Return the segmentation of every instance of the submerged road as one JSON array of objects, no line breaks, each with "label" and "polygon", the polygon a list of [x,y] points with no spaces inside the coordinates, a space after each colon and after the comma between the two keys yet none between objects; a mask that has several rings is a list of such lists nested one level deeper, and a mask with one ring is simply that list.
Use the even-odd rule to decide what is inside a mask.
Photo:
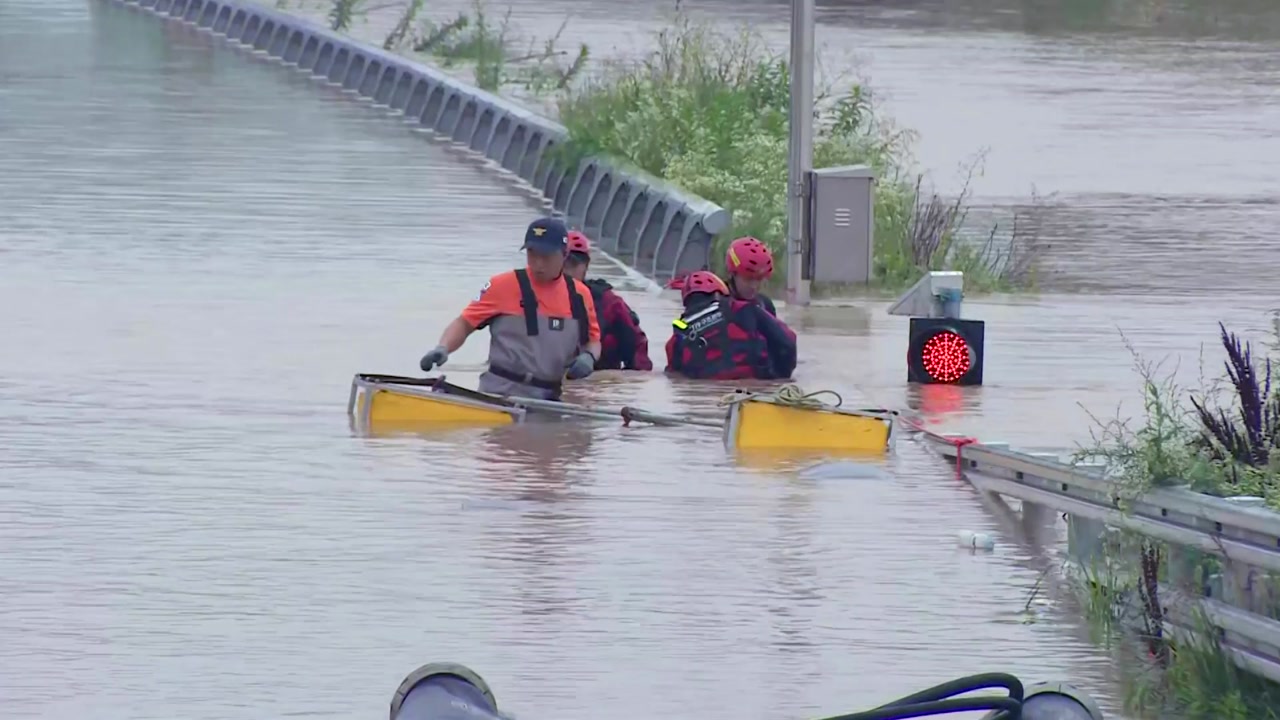
[{"label": "submerged road", "polygon": [[[7,718],[160,718],[379,717],[402,674],[427,659],[457,659],[479,669],[524,718],[615,717],[796,718],[865,707],[975,669],[1010,670],[1029,680],[1067,677],[1109,701],[1114,670],[1066,610],[1027,601],[1041,569],[945,465],[908,441],[878,467],[816,473],[795,459],[732,460],[713,431],[569,424],[461,432],[445,437],[354,438],[343,414],[349,380],[356,371],[415,374],[417,359],[490,273],[520,263],[519,232],[540,205],[464,155],[416,135],[341,93],[149,16],[85,0],[7,0],[0,8],[0,398],[0,702]],[[1060,445],[1089,435],[1079,402],[1103,414],[1137,390],[1115,324],[1147,352],[1192,352],[1202,335],[1163,332],[1170,308],[1158,299],[1052,298],[973,306],[989,323],[987,388],[930,388],[923,396],[903,389],[905,324],[875,308],[815,308],[788,316],[802,333],[804,387],[840,389],[848,398],[918,408],[942,427],[1018,442]],[[659,374],[599,378],[575,390],[574,400],[665,409],[711,405],[720,391],[671,382]],[[658,358],[674,299],[630,291]],[[450,379],[472,383],[485,353],[479,337],[448,365]],[[997,552],[976,555],[954,548],[959,530],[996,532]],[[1181,320],[1208,329],[1224,307],[1208,301],[1183,305]]]}]

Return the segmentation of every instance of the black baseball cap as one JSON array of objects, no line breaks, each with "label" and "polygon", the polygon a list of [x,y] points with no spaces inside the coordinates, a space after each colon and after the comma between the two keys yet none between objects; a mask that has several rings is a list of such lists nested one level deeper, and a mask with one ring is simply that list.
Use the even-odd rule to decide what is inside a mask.
[{"label": "black baseball cap", "polygon": [[567,234],[568,230],[564,222],[558,218],[544,217],[531,222],[527,230],[524,243],[521,248],[549,254],[553,253],[564,252],[568,246]]}]

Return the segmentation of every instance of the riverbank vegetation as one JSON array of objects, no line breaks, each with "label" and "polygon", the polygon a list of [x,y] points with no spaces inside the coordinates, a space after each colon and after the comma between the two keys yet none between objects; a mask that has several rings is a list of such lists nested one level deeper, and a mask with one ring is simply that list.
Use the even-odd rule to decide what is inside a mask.
[{"label": "riverbank vegetation", "polygon": [[1153,488],[1188,485],[1192,490],[1216,496],[1255,496],[1263,498],[1269,506],[1280,511],[1280,382],[1273,382],[1271,360],[1265,351],[1257,358],[1254,345],[1219,323],[1220,341],[1226,355],[1224,376],[1207,382],[1202,379],[1200,389],[1190,392],[1158,364],[1144,361],[1130,345],[1142,384],[1144,416],[1136,427],[1132,421],[1117,419],[1104,421],[1096,418],[1092,445],[1076,455],[1079,460],[1102,461],[1116,477],[1131,498]]},{"label": "riverbank vegetation", "polygon": [[[758,36],[746,30],[730,36],[682,17],[658,34],[655,50],[637,64],[611,67],[560,98],[559,113],[577,153],[614,156],[733,211],[734,226],[722,239],[749,234],[766,241],[777,254],[785,245],[789,120],[789,68],[786,58],[768,50]],[[912,132],[897,128],[879,111],[874,93],[866,84],[855,83],[843,90],[818,87],[813,166],[869,165],[876,173],[874,275],[884,288],[903,288],[931,269],[964,270],[967,287],[976,290],[1012,289],[1034,285],[1045,246],[1033,231],[1033,218],[1020,217],[1003,237],[998,227],[979,234],[966,226],[970,179],[978,166],[970,166],[958,196],[948,199],[926,189],[924,177],[911,171]]]},{"label": "riverbank vegetation", "polygon": [[[759,237],[778,253],[785,246],[789,100],[789,69],[786,57],[769,49],[753,31],[722,32],[679,13],[655,36],[655,49],[636,63],[607,63],[584,73],[592,53],[584,43],[569,53],[558,48],[560,33],[540,41],[519,38],[511,29],[510,12],[497,18],[478,0],[470,12],[446,18],[425,17],[423,0],[333,0],[328,15],[332,28],[346,30],[367,13],[395,4],[401,15],[382,42],[385,49],[425,54],[444,67],[470,65],[475,83],[486,90],[534,97],[570,131],[565,158],[604,154],[733,211],[733,228],[722,234],[712,262],[721,263],[724,243],[742,234]],[[876,172],[874,276],[883,289],[903,289],[929,270],[950,269],[965,271],[967,289],[975,292],[1026,289],[1036,285],[1048,247],[1039,231],[1040,199],[1003,226],[976,228],[969,221],[969,181],[980,168],[980,158],[966,168],[960,190],[948,198],[933,192],[911,161],[914,133],[896,127],[880,110],[875,94],[866,83],[857,82],[817,89],[814,167],[866,164]]]},{"label": "riverbank vegetation", "polygon": [[[1239,670],[1219,645],[1217,632],[1196,607],[1176,607],[1222,582],[1223,564],[1214,556],[1166,544],[1125,531],[1108,530],[1100,561],[1079,573],[1086,613],[1107,640],[1116,640],[1128,658],[1131,710],[1155,717],[1177,716],[1194,720],[1280,720],[1280,687]],[[1265,351],[1258,358],[1254,346],[1220,324],[1220,341],[1226,355],[1224,378],[1202,383],[1197,391],[1188,391],[1158,365],[1142,360],[1131,346],[1143,386],[1144,415],[1135,422],[1116,420],[1098,422],[1092,445],[1078,453],[1077,460],[1103,463],[1117,480],[1121,505],[1154,488],[1186,486],[1193,491],[1221,497],[1258,496],[1271,508],[1280,511],[1280,383],[1272,383],[1272,362]],[[1280,582],[1275,576],[1254,577],[1253,592],[1264,598],[1262,611],[1280,620]],[[1168,617],[1178,611],[1184,619],[1190,617],[1192,634],[1166,635]],[[1280,347],[1280,319],[1276,319],[1275,337]],[[1165,597],[1169,588],[1181,591],[1173,597]]]},{"label": "riverbank vegetation", "polygon": [[1213,557],[1145,538],[1129,531],[1108,530],[1104,559],[1069,574],[1094,639],[1112,652],[1125,691],[1124,704],[1129,714],[1148,720],[1280,720],[1280,686],[1238,668],[1220,641],[1220,632],[1202,608],[1194,604],[1196,590],[1171,581],[1171,563],[1182,562],[1197,565],[1196,579],[1205,580],[1221,569]]}]

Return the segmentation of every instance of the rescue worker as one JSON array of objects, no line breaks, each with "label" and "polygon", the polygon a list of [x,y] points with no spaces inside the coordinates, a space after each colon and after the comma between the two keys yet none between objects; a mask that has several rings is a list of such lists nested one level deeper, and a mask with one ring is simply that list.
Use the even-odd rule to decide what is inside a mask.
[{"label": "rescue worker", "polygon": [[649,357],[647,336],[639,326],[639,318],[621,296],[614,292],[610,283],[601,278],[585,279],[590,263],[590,243],[583,233],[572,230],[567,233],[569,254],[564,265],[564,273],[584,283],[590,290],[593,299],[601,334],[601,354],[596,364],[595,370],[627,370],[652,371],[652,363]]},{"label": "rescue worker", "polygon": [[682,292],[685,309],[681,317],[673,322],[674,332],[666,346],[667,371],[696,379],[719,380],[760,379],[787,379],[794,371],[797,359],[796,336],[787,326],[755,302],[730,297],[730,289],[717,275],[708,271],[696,271],[686,278]]},{"label": "rescue worker", "polygon": [[764,243],[753,237],[741,237],[731,243],[726,252],[726,260],[727,284],[732,297],[743,300],[757,302],[772,315],[776,317],[776,309],[771,299],[759,291],[763,283],[771,277],[773,270],[773,260],[771,252]]},{"label": "rescue worker", "polygon": [[568,250],[568,231],[562,220],[542,217],[529,225],[522,248],[526,251],[527,267],[493,275],[472,302],[443,331],[438,346],[425,355],[419,364],[424,373],[445,363],[475,330],[487,327],[491,335],[487,370],[480,376],[478,390],[486,393],[559,400],[564,378],[575,380],[591,375],[601,351],[600,332],[591,293],[584,284],[562,273]]}]

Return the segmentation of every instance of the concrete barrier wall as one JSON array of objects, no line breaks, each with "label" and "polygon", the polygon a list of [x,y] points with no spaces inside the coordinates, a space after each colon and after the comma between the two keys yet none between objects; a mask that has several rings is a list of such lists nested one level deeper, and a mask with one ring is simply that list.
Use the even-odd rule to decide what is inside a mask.
[{"label": "concrete barrier wall", "polygon": [[729,228],[729,211],[635,171],[621,171],[607,160],[592,158],[573,164],[552,151],[567,139],[566,128],[487,92],[461,82],[423,64],[355,40],[292,15],[241,0],[109,0],[198,27],[217,36],[261,52],[318,80],[338,85],[415,123],[487,157],[537,188],[570,223],[585,232],[601,249],[660,282],[682,272],[707,266],[714,236]]}]

